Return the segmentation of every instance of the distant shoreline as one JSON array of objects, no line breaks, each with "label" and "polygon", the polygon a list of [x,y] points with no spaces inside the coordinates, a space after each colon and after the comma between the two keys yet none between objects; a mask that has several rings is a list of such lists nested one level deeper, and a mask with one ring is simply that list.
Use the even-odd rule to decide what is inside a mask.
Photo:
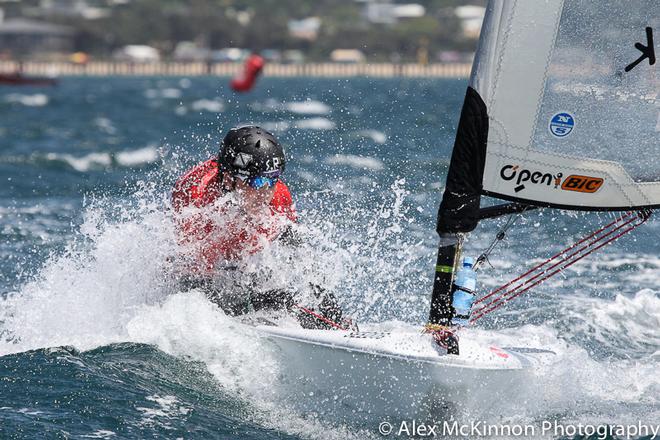
[{"label": "distant shoreline", "polygon": [[[90,62],[83,65],[64,62],[51,62],[25,61],[23,65],[23,73],[27,75],[44,76],[150,76],[158,75],[167,76],[202,76],[206,75],[232,77],[242,70],[242,63],[165,62],[151,63],[105,62]],[[350,64],[324,63],[306,63],[304,64],[267,64],[262,75],[268,77],[381,77],[385,78],[396,77],[463,78],[469,76],[472,64],[431,64],[427,65],[413,64],[378,63]],[[0,61],[0,73],[9,73],[17,70],[19,63],[12,61]]]}]

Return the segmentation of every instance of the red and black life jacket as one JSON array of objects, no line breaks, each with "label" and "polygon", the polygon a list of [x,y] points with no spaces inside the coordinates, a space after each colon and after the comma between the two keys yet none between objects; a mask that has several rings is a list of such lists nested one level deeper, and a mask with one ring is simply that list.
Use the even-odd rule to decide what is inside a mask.
[{"label": "red and black life jacket", "polygon": [[218,163],[214,158],[196,166],[185,173],[175,184],[172,196],[172,203],[175,213],[175,221],[179,242],[186,247],[188,255],[195,266],[189,269],[195,272],[204,273],[211,271],[221,259],[229,261],[238,260],[244,256],[256,253],[263,248],[263,240],[271,241],[277,238],[284,230],[288,223],[296,221],[296,214],[291,195],[285,183],[280,180],[276,183],[273,197],[269,204],[270,212],[264,212],[263,218],[246,218],[238,216],[223,219],[223,224],[218,224],[210,214],[215,211],[221,214],[227,210],[222,205],[214,206],[223,194]]}]

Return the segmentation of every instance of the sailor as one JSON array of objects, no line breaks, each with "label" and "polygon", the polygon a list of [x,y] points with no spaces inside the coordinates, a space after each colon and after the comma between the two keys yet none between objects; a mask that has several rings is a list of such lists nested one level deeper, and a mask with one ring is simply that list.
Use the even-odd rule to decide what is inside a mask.
[{"label": "sailor", "polygon": [[309,290],[318,300],[317,306],[303,307],[295,303],[299,292],[291,292],[280,289],[268,290],[257,290],[256,284],[234,283],[230,280],[239,279],[234,272],[240,267],[240,261],[263,250],[266,244],[280,239],[287,245],[299,245],[300,238],[295,235],[293,226],[297,218],[292,196],[282,177],[286,162],[283,147],[273,135],[262,128],[250,125],[231,129],[223,139],[218,156],[197,165],[181,176],[175,184],[172,196],[176,230],[181,250],[180,281],[184,288],[200,288],[229,315],[239,315],[263,309],[287,310],[296,314],[303,327],[328,328],[341,321],[342,313],[333,295],[317,285],[310,285]]}]

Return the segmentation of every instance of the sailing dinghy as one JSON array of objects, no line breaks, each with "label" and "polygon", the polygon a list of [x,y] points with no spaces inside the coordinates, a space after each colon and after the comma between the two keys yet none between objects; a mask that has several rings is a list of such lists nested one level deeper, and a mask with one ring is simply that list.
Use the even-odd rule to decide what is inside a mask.
[{"label": "sailing dinghy", "polygon": [[[451,325],[455,275],[464,236],[484,219],[521,212],[534,207],[618,212],[611,222],[507,284],[477,300],[470,319],[477,320],[644,223],[660,204],[660,133],[655,129],[658,118],[657,71],[653,34],[660,20],[660,3],[656,0],[613,1],[561,0],[534,1],[492,0],[488,7],[460,119],[437,225],[440,241],[429,322],[444,325]],[[321,397],[321,408],[358,414],[409,416],[473,398],[484,404],[498,395],[497,389],[509,389],[529,379],[534,370],[552,361],[553,355],[541,347],[514,348],[482,343],[471,337],[470,329],[460,332],[457,346],[441,348],[430,335],[420,332],[372,332],[288,329],[262,326],[257,330],[277,346],[288,374],[304,392],[299,398]],[[511,203],[481,208],[482,195],[503,199]]]}]

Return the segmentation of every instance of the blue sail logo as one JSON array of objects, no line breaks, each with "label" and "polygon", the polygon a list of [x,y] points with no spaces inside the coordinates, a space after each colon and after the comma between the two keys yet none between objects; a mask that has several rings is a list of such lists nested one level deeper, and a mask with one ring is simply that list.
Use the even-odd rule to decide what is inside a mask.
[{"label": "blue sail logo", "polygon": [[575,126],[575,119],[573,115],[567,112],[562,112],[556,114],[551,118],[549,126],[550,131],[552,135],[558,138],[563,138],[569,135],[573,130]]}]

